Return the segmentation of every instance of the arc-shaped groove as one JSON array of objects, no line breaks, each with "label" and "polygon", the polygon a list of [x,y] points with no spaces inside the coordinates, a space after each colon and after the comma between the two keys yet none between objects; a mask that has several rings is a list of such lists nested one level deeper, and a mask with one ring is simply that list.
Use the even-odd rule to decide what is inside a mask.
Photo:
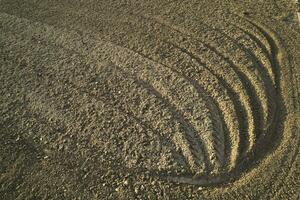
[{"label": "arc-shaped groove", "polygon": [[251,24],[251,25],[259,30],[267,40],[270,47],[270,60],[272,68],[272,70],[274,74],[275,83],[275,87],[279,85],[279,79],[278,74],[279,66],[279,62],[281,62],[283,54],[282,50],[283,48],[274,33],[266,28],[266,27],[260,24],[258,23],[260,22],[255,22],[249,18],[244,18],[244,20]]},{"label": "arc-shaped groove", "polygon": [[[258,116],[265,116],[263,124],[268,124],[267,120],[269,119],[268,114],[270,109],[269,109],[267,101],[268,90],[264,89],[264,85],[260,84],[264,82],[262,77],[253,75],[250,69],[254,69],[252,66],[252,61],[244,63],[239,61],[244,60],[249,61],[245,52],[240,49],[235,43],[232,39],[225,35],[225,38],[229,40],[229,42],[223,40],[224,35],[220,35],[219,31],[197,29],[196,32],[200,32],[199,36],[195,36],[195,34],[187,33],[183,31],[177,28],[175,30],[192,37],[195,38],[210,36],[215,42],[210,42],[210,46],[215,52],[219,52],[219,55],[224,57],[225,60],[230,61],[231,66],[239,66],[235,69],[246,75],[243,77],[250,81],[245,81],[245,85],[249,85],[250,82],[253,85],[254,91],[252,91],[250,96],[256,97],[261,100],[256,101],[256,107],[261,103],[263,110]],[[240,57],[231,60],[230,57],[233,57],[227,54],[232,49],[238,52],[232,55],[234,56],[239,54],[244,56]],[[164,21],[159,20],[159,23],[165,24],[171,28],[175,28],[171,25],[167,25],[168,23]],[[217,42],[226,45],[221,46],[216,43]],[[218,37],[214,37],[215,34],[220,36]],[[257,111],[259,112],[260,110],[258,107]],[[228,47],[224,49],[223,46]],[[257,74],[259,72],[256,70]],[[233,44],[233,46],[229,45]]]},{"label": "arc-shaped groove", "polygon": [[[253,60],[255,65],[259,67],[260,70],[256,71],[255,74],[259,73],[262,78],[263,79],[261,79],[264,84],[266,94],[265,97],[271,96],[265,100],[267,100],[265,107],[263,103],[263,105],[267,110],[269,115],[265,116],[265,122],[263,128],[263,130],[267,130],[271,125],[275,114],[276,106],[274,102],[271,100],[276,97],[275,91],[276,83],[275,85],[276,80],[269,80],[271,79],[268,75],[268,73],[264,70],[264,66],[260,60],[254,55],[256,51],[251,51],[247,49],[246,45],[242,44],[244,45],[241,46],[244,51],[249,54],[249,55],[252,59]],[[246,20],[243,20],[246,22],[242,24],[248,23],[251,24],[253,29],[253,27],[259,31],[260,35],[263,35],[264,38],[261,40],[266,41],[266,46],[270,47],[270,52],[273,49],[268,39],[266,39],[266,35],[263,32],[263,30],[259,29],[259,27],[253,25],[250,21]],[[274,71],[274,64],[272,63],[274,59],[270,58],[268,59],[271,64],[271,68],[268,70],[273,72],[271,73],[274,74],[274,79],[276,79],[277,72],[276,74]],[[233,41],[235,40],[229,37],[231,36],[225,36],[227,37]],[[218,31],[221,33],[222,31],[223,30]],[[237,16],[241,18],[240,16],[236,15]]]},{"label": "arc-shaped groove", "polygon": [[[274,71],[274,87],[276,87],[272,90],[278,89],[279,85],[278,71],[280,67],[280,63],[282,59],[283,54],[284,54],[281,50],[283,49],[280,44],[273,32],[267,29],[262,25],[256,22],[250,22],[253,23],[253,26],[258,26],[257,29],[259,29],[264,36],[266,37],[268,42],[271,47],[271,52],[270,59],[269,57],[272,67],[272,71]],[[277,98],[273,96],[275,101],[275,107],[271,108],[275,110],[274,113],[274,119],[271,120],[270,124],[271,125],[267,127],[266,131],[275,131],[274,126],[275,128],[279,118],[278,115],[278,111],[277,106],[278,102]],[[180,182],[187,183],[197,184],[200,182],[198,182],[192,178],[185,178],[180,181]],[[264,137],[266,138],[259,138],[263,140],[263,142],[261,141],[258,143],[263,144],[266,142],[272,137],[269,136]],[[277,91],[276,94],[278,95]]]},{"label": "arc-shaped groove", "polygon": [[[234,13],[236,16],[243,19],[254,27],[260,31],[268,42],[270,47],[270,59],[275,76],[275,88],[277,96],[281,94],[280,93],[280,68],[286,64],[285,62],[287,58],[287,54],[284,49],[279,38],[278,37],[275,32],[274,32],[263,24],[255,20],[250,16],[244,16],[246,17],[238,16],[240,15]],[[268,141],[273,139],[276,133],[277,134],[278,133],[276,129],[279,125],[280,116],[279,111],[281,107],[282,110],[281,100],[280,95],[279,98],[274,98],[274,101],[279,108],[276,109],[275,118],[274,118],[272,126],[271,126],[268,131],[272,134],[268,134],[267,137],[262,138],[261,144],[269,143],[268,142]],[[291,163],[295,162],[294,161],[295,156],[293,156]],[[277,173],[274,178],[274,181],[277,177]],[[286,161],[287,157],[283,160]],[[299,147],[299,144],[295,146]],[[295,155],[298,153],[294,154]]]},{"label": "arc-shaped groove", "polygon": [[[275,80],[275,73],[271,63],[271,57],[266,47],[257,37],[257,36],[252,33],[251,34],[251,30],[247,30],[244,28],[235,24],[232,24],[231,22],[227,22],[231,28],[230,30],[234,31],[235,29],[235,33],[230,36],[236,39],[239,43],[243,43],[246,48],[251,48],[254,53],[256,57],[261,59],[261,66],[266,68],[268,75],[271,79],[274,87],[276,87]],[[225,33],[230,34],[229,30]]]},{"label": "arc-shaped groove", "polygon": [[[138,54],[143,58],[147,58],[148,60],[160,65],[165,66],[163,67],[168,68],[173,72],[178,74],[181,76],[185,77],[186,80],[197,89],[199,93],[212,93],[212,91],[216,91],[210,86],[208,79],[209,80],[214,76],[207,71],[206,70],[207,75],[203,75],[204,78],[205,76],[205,80],[201,80],[201,75],[185,75],[183,74],[188,74],[188,72],[179,72],[178,70],[178,66],[177,66],[170,67],[162,63],[155,59],[150,57],[152,55],[146,55],[141,52],[134,51]],[[217,98],[213,98],[205,95],[206,99],[207,99],[206,102],[213,102],[214,105],[220,105],[210,110],[214,112],[211,113],[220,113],[225,110],[226,112],[224,113],[232,113],[227,110],[231,107],[227,105],[232,105],[232,103],[229,98],[224,102],[218,102]],[[238,151],[237,150],[239,145],[239,141],[240,139],[236,137],[239,134],[232,134],[234,130],[230,133],[232,136],[233,140],[232,145],[236,146],[232,150],[231,156],[232,154],[232,156],[230,164],[233,165],[230,167],[234,168],[236,159],[238,155]],[[212,133],[216,133],[215,135],[216,141],[215,148],[222,148],[223,145],[219,142],[217,134],[219,133],[220,128],[218,128]],[[231,125],[235,125],[235,126],[232,127],[236,127],[236,123],[235,124],[236,117],[232,117],[234,118],[225,118],[228,120],[227,123],[231,123]],[[210,117],[215,121],[214,124],[217,124],[220,120],[215,114],[214,116],[216,117]],[[201,87],[203,86],[207,87],[205,89]],[[225,124],[224,120],[221,124]],[[217,156],[221,159],[221,155]],[[221,152],[220,151],[216,149],[217,152]],[[172,66],[173,65],[169,63],[170,66]],[[180,68],[181,71],[184,68]],[[215,79],[212,80],[216,81]],[[201,86],[199,84],[203,85]],[[216,127],[216,125],[213,126]]]},{"label": "arc-shaped groove", "polygon": [[[252,40],[257,44],[247,49],[248,42],[236,38],[230,33],[209,28],[208,33],[218,32],[218,36],[209,44],[203,43],[199,38],[206,36],[195,36],[179,29],[174,29],[170,24],[170,30],[188,38],[186,41],[178,41],[166,36],[153,42],[156,48],[163,47],[157,52],[141,51],[134,47],[121,43],[103,41],[95,34],[88,32],[96,44],[87,41],[86,45],[92,48],[81,50],[81,36],[75,32],[66,34],[65,38],[60,38],[67,30],[45,26],[51,33],[45,36],[41,35],[43,46],[53,45],[50,49],[44,48],[44,53],[52,48],[70,52],[70,56],[74,54],[78,55],[87,63],[91,60],[95,61],[96,65],[108,60],[113,62],[105,66],[101,65],[99,72],[109,72],[103,80],[103,85],[110,81],[115,81],[116,89],[124,92],[119,93],[115,90],[108,94],[104,92],[108,88],[98,88],[95,92],[91,92],[91,96],[108,103],[109,107],[113,107],[153,130],[162,137],[166,137],[173,140],[179,152],[183,155],[192,173],[202,175],[197,178],[180,174],[166,176],[169,180],[193,184],[208,185],[218,183],[228,179],[219,171],[226,167],[224,140],[225,129],[228,128],[234,139],[229,148],[234,148],[232,144],[237,144],[238,148],[229,153],[242,153],[238,158],[244,158],[256,145],[256,138],[259,133],[273,130],[276,124],[277,102],[272,105],[268,96],[276,98],[275,87],[279,86],[278,72],[280,65],[281,54],[279,44],[274,35],[262,26],[253,22],[269,43],[271,53],[267,55],[268,48],[249,30],[237,27],[242,32],[249,36],[249,44],[253,44]],[[131,100],[131,96],[138,97],[135,93],[148,97],[146,101],[153,105],[151,111],[142,109]],[[13,27],[26,35],[36,28],[43,33],[44,24],[29,22],[30,26]],[[156,59],[160,52],[164,53],[165,48],[172,55],[178,55],[179,60],[173,57],[165,59]],[[215,41],[235,43],[239,43],[233,47],[219,47]],[[265,56],[269,60],[275,79],[275,85],[269,70],[264,61]],[[244,55],[228,58],[234,49]],[[262,107],[265,111],[265,104],[269,110],[267,118],[262,111],[255,110]],[[233,165],[239,165],[240,160],[236,160]],[[246,118],[247,123],[243,123],[241,118]],[[234,154],[230,162],[238,157]],[[209,53],[200,53],[204,49]],[[224,72],[231,76],[223,76]],[[245,139],[246,143],[239,141]],[[254,67],[253,72],[249,67]],[[258,48],[262,49],[262,54]],[[248,63],[243,63],[244,59]],[[128,88],[123,86],[127,84]]]},{"label": "arc-shaped groove", "polygon": [[[205,85],[206,84],[207,86],[207,81],[205,81],[200,84],[204,84]],[[211,74],[209,75],[205,76],[207,77],[211,77],[213,75]],[[219,107],[224,108],[224,105],[221,104]],[[233,126],[233,129],[236,129],[237,126],[235,126],[237,125]],[[228,117],[226,121],[229,123],[230,123],[230,120],[228,120]],[[171,66],[175,63],[170,64],[171,63],[167,64]],[[224,112],[222,112],[226,114],[227,112],[228,114],[228,110]],[[234,131],[234,130],[230,132],[232,133],[236,132]],[[179,65],[175,67],[180,67],[180,65]],[[234,134],[237,135],[241,135],[239,134]],[[231,125],[233,125],[232,122]],[[237,145],[232,145],[235,146]],[[185,73],[184,71],[183,73]],[[148,56],[149,58],[149,55]]]},{"label": "arc-shaped groove", "polygon": [[[205,169],[210,168],[209,164],[204,160],[208,160],[208,153],[201,141],[197,135],[197,132],[193,126],[186,120],[184,116],[166,97],[162,95],[162,93],[157,90],[151,85],[145,81],[137,78],[132,77],[132,75],[124,71],[121,67],[117,67],[118,71],[122,71],[126,76],[124,79],[133,79],[133,83],[143,86],[143,89],[146,90],[153,95],[162,102],[164,106],[166,106],[171,113],[172,117],[176,122],[173,123],[175,130],[172,132],[175,133],[174,141],[179,147],[185,156],[189,163],[192,170],[197,173],[203,173]],[[203,166],[204,162],[206,164]],[[178,141],[178,137],[180,140]],[[205,156],[206,158],[202,157]],[[121,66],[124,67],[124,65]]]},{"label": "arc-shaped groove", "polygon": [[[192,137],[190,133],[188,136],[189,137],[190,137],[188,145],[190,143],[196,143],[194,142],[199,140],[195,140],[195,137]],[[203,154],[204,153],[197,153],[198,159],[197,157],[196,162],[199,162],[196,164],[200,164],[203,159],[199,159],[199,156]],[[194,149],[193,148],[192,153],[195,154],[196,150]],[[198,144],[194,146],[198,147],[197,148],[201,146],[201,145]],[[191,132],[191,130],[189,130],[193,128],[189,128],[188,132]],[[179,111],[175,111],[177,112],[172,112],[175,113],[179,113]],[[190,125],[188,127],[186,121],[185,124],[188,128]],[[219,149],[220,148],[223,146],[219,145]],[[151,88],[149,87],[148,87],[146,88]],[[195,132],[194,130],[193,132]],[[193,156],[195,156],[194,154]],[[206,160],[208,160],[207,158]]]},{"label": "arc-shaped groove", "polygon": [[[225,44],[219,47],[218,47],[226,56],[227,52],[237,52],[231,56],[236,58],[231,61],[235,64],[238,64],[243,72],[249,79],[255,89],[255,93],[252,94],[256,94],[258,98],[258,103],[262,104],[263,112],[259,115],[263,117],[263,125],[260,129],[264,130],[269,127],[274,115],[273,109],[274,105],[269,97],[274,97],[274,89],[267,78],[265,76],[260,70],[263,69],[258,61],[255,57],[252,52],[246,49],[242,46],[237,46],[234,42],[234,40],[225,34],[220,31],[214,30],[208,30],[206,34],[214,34],[220,35],[216,40],[220,43]],[[225,38],[226,40],[222,39]]]},{"label": "arc-shaped groove", "polygon": [[[237,136],[239,134],[234,134]],[[232,146],[236,146],[238,145],[234,145]],[[236,154],[236,153],[235,152],[235,154]]]},{"label": "arc-shaped groove", "polygon": [[[264,133],[272,123],[275,113],[276,106],[272,100],[275,96],[275,89],[273,86],[272,81],[262,64],[260,60],[256,58],[255,54],[244,46],[244,44],[240,44],[241,49],[248,54],[251,59],[254,66],[255,67],[254,72],[256,76],[252,76],[254,77],[258,77],[259,82],[257,82],[258,86],[258,87],[262,93],[263,97],[262,96],[263,99],[261,100],[264,111],[265,110],[262,115],[264,120],[263,126],[262,128],[262,132],[257,135],[265,134]],[[229,36],[225,35],[231,39],[229,40],[234,40]],[[263,84],[258,84],[258,83],[262,83]]]},{"label": "arc-shaped groove", "polygon": [[[247,20],[247,15],[242,16],[236,13],[232,12],[228,12],[227,14],[239,23],[235,24],[234,25],[241,28],[252,35],[257,38],[257,42],[262,43],[261,48],[264,48],[269,56],[271,56],[271,47],[269,42],[261,31],[260,29],[259,29]],[[273,69],[273,66],[272,67]]]},{"label": "arc-shaped groove", "polygon": [[[274,80],[275,84],[274,88],[276,95],[279,95],[280,83],[279,71],[280,67],[282,64],[283,57],[285,56],[285,52],[282,50],[284,49],[280,43],[280,42],[277,37],[273,32],[263,25],[256,21],[255,21],[249,17],[250,18],[245,18],[238,15],[237,16],[241,18],[242,18],[254,27],[259,30],[262,35],[264,36],[268,43],[270,47],[270,55],[269,57],[272,68],[272,70],[274,74]],[[278,118],[279,106],[279,102],[278,98],[274,97],[273,101],[275,105],[274,111],[274,115],[273,124],[272,124],[268,127],[267,131],[271,133],[275,131],[275,127],[278,122],[277,123],[279,116]],[[269,137],[262,138],[264,142],[265,141],[269,138],[271,138],[272,133],[267,136]]]},{"label": "arc-shaped groove", "polygon": [[[248,144],[250,137],[244,133],[249,132],[249,135],[254,135],[255,129],[254,131],[255,125],[253,119],[253,115],[251,107],[252,106],[248,97],[241,89],[242,88],[244,89],[240,79],[234,79],[238,75],[232,71],[230,66],[224,66],[229,68],[225,70],[223,69],[224,65],[221,61],[215,61],[214,57],[201,60],[200,61],[201,53],[197,53],[190,49],[188,50],[173,43],[167,42],[179,50],[183,53],[188,55],[191,59],[196,60],[198,64],[202,66],[209,71],[212,75],[216,77],[220,83],[225,89],[227,92],[227,94],[232,102],[234,109],[236,113],[237,120],[239,121],[239,126],[238,130],[240,130],[239,137],[240,137],[239,142],[240,143],[239,148],[239,157],[244,157],[251,145]],[[229,78],[224,78],[223,74],[227,74]],[[207,51],[214,56],[214,53],[209,50]],[[247,119],[247,123],[245,123],[245,119]],[[206,61],[212,61],[212,63]]]},{"label": "arc-shaped groove", "polygon": [[[232,168],[234,168],[239,152],[239,144],[241,139],[236,137],[241,135],[235,132],[238,125],[234,122],[238,119],[239,114],[236,115],[236,112],[230,110],[233,104],[232,99],[227,99],[229,98],[223,99],[221,98],[222,94],[218,94],[218,91],[224,91],[223,85],[219,84],[217,79],[213,79],[214,74],[207,70],[203,62],[200,66],[196,64],[192,64],[196,67],[201,67],[198,69],[204,70],[206,75],[203,74],[204,72],[200,74],[195,73],[191,74],[187,71],[184,70],[186,69],[181,62],[177,63],[177,64],[173,63],[169,63],[163,64],[166,67],[169,67],[166,65],[170,65],[172,70],[181,70],[180,74],[188,74],[190,80],[197,80],[205,89],[209,94],[213,94],[211,101],[214,101],[216,105],[217,105],[224,116],[223,118],[226,119],[226,123],[229,124],[230,131],[229,133],[232,138],[231,145],[235,146],[232,148],[230,153],[231,157],[230,162]],[[154,60],[154,58],[150,58],[151,55],[146,55],[139,52],[137,53],[142,54],[142,56],[159,63],[162,64],[162,63],[157,60]],[[210,82],[215,82],[214,86],[222,87],[217,90],[212,87]],[[204,79],[201,77],[205,77]],[[226,92],[230,91],[230,89]]]},{"label": "arc-shaped groove", "polygon": [[[255,133],[255,122],[252,120],[255,120],[257,125],[259,120],[257,119],[253,119],[254,114],[250,114],[256,111],[251,108],[256,107],[257,111],[259,106],[259,105],[255,99],[256,95],[257,94],[250,92],[255,90],[254,89],[251,84],[250,86],[249,84],[250,80],[244,74],[239,71],[239,67],[237,66],[227,58],[216,50],[215,48],[206,44],[201,41],[199,43],[199,39],[194,37],[190,40],[193,40],[192,44],[198,44],[200,49],[204,51],[208,51],[211,55],[216,55],[205,59],[203,60],[207,60],[207,59],[211,61],[215,56],[220,58],[228,63],[229,63],[227,69],[226,70],[232,71],[232,67],[234,71],[234,75],[229,77],[230,78],[238,76],[238,80],[233,81],[231,82],[236,84],[231,84],[232,87],[237,87],[238,83],[242,80],[243,80],[241,86],[247,88],[246,90],[248,94],[243,94],[244,89],[237,89],[236,93],[240,96],[241,102],[246,106],[244,106],[248,114],[249,123],[249,127],[250,143],[247,151],[251,150],[254,144],[255,136],[254,131]],[[214,66],[209,67],[215,70],[214,72],[224,76],[221,72],[223,66],[218,65]],[[181,31],[182,30],[175,29],[176,32],[179,32],[183,35],[187,36],[188,38],[192,36]],[[171,30],[175,30],[173,28],[168,25],[162,24],[162,26],[166,26],[170,28]],[[201,52],[200,52],[196,54],[199,56],[203,56]],[[243,118],[238,118],[242,121],[244,121]],[[220,66],[220,68],[216,68],[216,66]],[[256,116],[260,116],[262,114],[258,115],[256,113]],[[227,79],[228,82],[228,77],[225,79]],[[230,130],[233,132],[235,131]],[[159,23],[161,22],[156,22]],[[242,123],[244,122],[239,122]]]},{"label": "arc-shaped groove", "polygon": [[[280,76],[279,78],[280,71],[280,67],[282,64],[283,57],[285,56],[285,52],[282,50],[284,49],[277,38],[277,37],[273,32],[263,25],[256,21],[249,19],[244,19],[250,23],[260,31],[264,36],[268,42],[271,48],[271,51],[270,60],[275,76],[275,89],[276,95],[279,95],[280,85]],[[275,106],[275,115],[272,126],[268,127],[268,131],[270,132],[274,132],[275,131],[275,127],[279,118],[278,114],[279,108],[278,109],[279,103],[278,97],[273,99]]]},{"label": "arc-shaped groove", "polygon": [[[211,102],[198,95],[200,94],[190,81],[184,77],[180,74],[176,73],[168,68],[164,69],[155,62],[150,70],[145,67],[144,69],[133,70],[129,68],[127,72],[132,70],[133,72],[137,71],[140,73],[133,73],[134,75],[146,80],[154,86],[165,96],[169,98],[181,111],[177,112],[184,112],[186,117],[190,122],[194,124],[196,131],[208,150],[207,150],[209,157],[208,161],[213,165],[214,170],[218,170],[223,164],[223,151],[224,143],[222,126],[215,107]],[[217,140],[218,147],[214,144]],[[180,96],[185,93],[184,97]],[[144,61],[140,63],[148,63]],[[185,91],[190,91],[186,94]],[[142,61],[145,59],[141,57]],[[147,75],[144,78],[143,75]],[[158,83],[157,80],[161,80]],[[177,93],[179,95],[173,95]],[[187,94],[191,92],[191,95]],[[170,75],[173,73],[175,75]],[[175,87],[177,90],[176,92]]]},{"label": "arc-shaped groove", "polygon": [[[213,125],[213,128],[215,132],[219,133],[221,131],[219,131],[215,129],[216,125]],[[203,138],[204,141],[214,141],[214,139],[207,139]],[[210,148],[211,148],[213,147],[209,147],[213,145],[209,145],[209,142],[206,146]],[[222,145],[218,145],[217,148],[220,148],[218,149],[222,148]],[[214,155],[214,151],[210,150],[209,152],[210,154],[213,153]],[[222,158],[222,156],[217,156],[218,158]],[[221,120],[216,120],[215,119],[215,123],[217,121],[217,122]],[[139,70],[139,74],[142,74],[144,73],[141,73]],[[220,150],[216,151],[220,153]],[[124,63],[126,59],[127,61],[127,58],[125,58]],[[164,80],[168,80],[167,78]],[[193,121],[193,119],[190,120]],[[117,57],[119,56],[114,56]],[[179,106],[179,101],[178,104]],[[163,72],[162,74],[164,74]],[[150,81],[149,79],[148,81]],[[170,85],[172,85],[171,83]],[[213,118],[215,118],[214,116]],[[200,135],[201,137],[201,134]]]},{"label": "arc-shaped groove", "polygon": [[[268,112],[266,112],[271,114],[265,118],[267,119],[264,120],[268,127],[270,123],[265,121],[269,120],[269,121],[271,120],[273,116],[272,109],[265,104],[263,102],[262,104],[265,110],[268,110]],[[257,105],[254,107],[258,107],[260,103],[265,101],[257,101],[253,100],[251,101],[256,103],[254,104],[253,102],[252,105]],[[248,81],[247,77],[240,73],[241,74],[239,75],[244,77],[240,79],[244,80],[242,79],[246,80],[245,83],[250,82],[252,81]],[[254,99],[258,99],[255,93],[251,92],[251,95],[248,96],[252,97],[254,96],[257,98],[251,98]],[[224,57],[222,58],[226,60],[226,59],[223,55],[219,53],[219,56]],[[263,112],[260,114],[255,116],[259,116],[262,115],[264,116]],[[215,49],[214,49],[212,50],[218,53],[219,52]],[[234,66],[234,64],[235,63],[231,62],[231,66]],[[249,54],[253,56],[251,52],[247,51]],[[269,91],[270,90],[265,90],[264,89],[265,93]],[[264,98],[268,96],[266,93],[264,96]],[[253,87],[252,86],[252,91],[255,91]],[[255,140],[256,136],[253,136],[254,140]],[[259,121],[259,119],[255,120],[258,121]],[[270,92],[272,89],[271,87]],[[254,143],[255,142],[251,143],[254,144]],[[202,54],[197,54],[200,55]],[[259,110],[261,109],[256,109]],[[253,114],[252,116],[254,116]],[[255,87],[255,84],[254,85]]]},{"label": "arc-shaped groove", "polygon": [[[239,134],[234,134],[237,135]],[[219,148],[220,148],[220,147],[219,146]]]},{"label": "arc-shaped groove", "polygon": [[[132,110],[122,106],[125,104],[123,99],[119,96],[115,96],[109,93],[105,94],[100,94],[100,97],[98,91],[98,94],[91,94],[91,96],[97,99],[105,102],[110,107],[114,107],[120,112],[132,118],[140,124],[145,127],[153,131],[160,139],[160,141],[167,141],[169,145],[173,141],[172,138],[168,138],[168,134],[169,135],[176,133],[179,135],[184,135],[184,129],[180,123],[176,128],[176,122],[174,116],[170,117],[169,114],[165,114],[162,112],[165,108],[161,106],[157,106],[156,103],[151,102],[159,109],[154,112],[153,116],[148,116],[153,114],[152,113],[139,106],[134,106],[134,103],[125,102],[132,106]],[[186,161],[182,167],[186,167],[187,163],[192,168],[190,169],[199,172],[197,173],[203,172],[205,168],[203,156],[204,154],[201,149],[197,148],[199,145],[195,146],[182,146],[187,153],[184,153]],[[137,79],[133,80],[137,87],[146,92],[149,92],[156,97],[159,98],[160,96],[156,95],[155,91],[150,90],[149,88],[145,88],[145,84],[140,82]],[[175,149],[168,146],[171,150],[173,154],[177,154]],[[166,119],[160,118],[156,119],[155,117],[162,116]],[[171,128],[167,128],[169,124],[173,124]],[[123,79],[128,79],[128,77],[123,77]],[[163,99],[159,99],[159,102],[163,101]],[[182,119],[182,117],[180,116],[177,118]],[[144,118],[148,115],[147,119]],[[108,65],[112,67],[112,64]],[[179,127],[181,129],[175,129]],[[187,140],[191,138],[185,138]],[[167,103],[166,101],[162,103]]]},{"label": "arc-shaped groove", "polygon": [[[214,130],[212,130],[217,132],[217,133],[221,131],[220,135],[222,135],[222,129],[220,125],[218,125],[220,120],[215,117],[213,117],[214,121],[214,124],[216,124],[212,126]],[[216,146],[218,147],[218,151],[216,152],[220,152],[219,153],[223,151],[224,150],[219,150],[223,148],[221,147],[225,145],[223,145],[219,144],[221,142],[218,142],[218,144],[219,145],[209,144],[209,143],[204,146],[206,146],[210,148],[212,148],[211,145],[212,146]],[[222,155],[218,155],[217,153],[217,157],[219,161],[223,159],[224,156]],[[203,140],[210,141],[214,141],[214,139],[206,139],[208,138],[204,139],[203,137]],[[215,149],[213,152],[212,149],[209,152],[213,154],[214,154]],[[216,112],[214,111],[212,111],[212,113]],[[220,128],[215,128],[215,127],[219,127]],[[209,116],[209,114],[206,115]],[[191,119],[192,121],[194,120],[192,119]],[[214,114],[212,114],[214,115],[216,114]],[[210,157],[212,157],[211,155]],[[217,168],[219,168],[218,166]]]},{"label": "arc-shaped groove", "polygon": [[[161,133],[158,132],[165,132],[167,131],[163,128],[159,130],[157,129],[159,128],[153,128],[149,122],[143,120],[143,117],[139,116],[136,111],[131,111],[127,109],[115,105],[114,102],[116,102],[119,100],[116,98],[111,99],[111,96],[107,97],[105,95],[101,95],[100,98],[92,92],[87,93],[91,99],[96,99],[98,103],[101,103],[107,105],[105,106],[100,106],[104,109],[108,107],[121,114],[121,115],[125,115],[129,117],[130,119],[134,119],[137,123],[144,127],[149,127],[147,128],[148,130],[151,126],[150,130],[155,132],[158,137],[162,138]],[[57,47],[58,46],[51,46],[51,48],[47,48],[48,46],[49,45],[45,46],[40,43],[39,45],[41,45],[45,48],[42,49],[46,51],[42,53],[46,53],[53,52],[53,56],[54,58],[59,51]],[[33,57],[38,50],[36,49],[31,49],[27,45],[26,49],[24,45],[23,48],[15,48],[18,49],[22,49],[22,51],[27,51],[27,49],[30,50],[31,54],[26,55],[33,60],[37,59],[41,59],[40,58]],[[80,87],[76,85],[75,80],[74,83],[71,83],[72,87],[76,88],[79,91],[84,91],[85,95],[87,90],[88,92],[90,88],[84,88],[85,86],[80,85]],[[55,66],[55,63],[51,63],[51,56],[47,55],[49,63],[45,63],[47,61],[42,60],[38,63],[44,64],[44,62],[46,68],[46,66],[49,67]],[[202,165],[205,162],[199,162],[204,159],[199,159],[195,161],[198,162]],[[74,52],[70,52],[70,53],[69,57],[74,56]],[[19,45],[23,45],[21,39],[17,44]],[[170,133],[171,134],[175,132],[177,130],[173,129]],[[169,127],[170,123],[164,125],[164,127]],[[196,154],[198,157],[204,154],[202,152],[201,154]],[[18,40],[15,36],[14,41],[18,41]],[[12,37],[11,33],[7,38]],[[57,119],[61,118],[55,117],[53,118]],[[82,58],[80,59],[85,60],[83,56]],[[202,145],[197,145],[198,148]],[[161,139],[161,141],[165,140],[166,139]],[[44,110],[45,108],[46,107],[41,108]],[[191,152],[194,153],[195,150]],[[80,80],[83,81],[84,83],[84,80]],[[155,119],[155,115],[154,118],[152,119]]]},{"label": "arc-shaped groove", "polygon": [[[203,143],[197,135],[197,131],[190,123],[185,120],[182,114],[167,100],[152,86],[146,82],[142,80],[137,80],[137,82],[144,86],[146,88],[152,91],[155,95],[155,96],[159,97],[164,100],[165,104],[169,105],[170,109],[178,122],[186,129],[180,132],[176,132],[174,138],[173,136],[173,140],[177,147],[180,148],[183,154],[188,161],[189,164],[192,170],[196,173],[203,173],[204,169],[202,169],[202,163],[205,159],[203,156],[204,154],[207,160],[209,156],[209,151],[204,149],[205,145],[201,144]],[[205,165],[206,171],[210,171],[211,167],[209,163],[205,163],[207,164]],[[182,127],[176,127],[176,129],[182,129]],[[199,171],[199,167],[200,165],[201,169]]]},{"label": "arc-shaped groove", "polygon": [[[270,122],[264,130],[268,129],[268,128],[272,122],[272,120],[273,116],[271,115],[272,116],[270,120]],[[263,78],[264,80],[268,79],[268,76],[266,76],[263,74],[262,73],[262,77],[265,77]],[[276,110],[275,109],[272,105],[271,108],[268,109]],[[253,57],[256,57],[253,55],[254,54],[250,52],[251,54],[249,54]],[[260,64],[260,67],[264,66],[261,64],[263,63],[258,63]],[[270,87],[268,87],[272,89],[270,90],[274,90],[274,88]],[[269,86],[272,84],[268,84]],[[273,96],[274,98],[274,95],[270,95]]]}]

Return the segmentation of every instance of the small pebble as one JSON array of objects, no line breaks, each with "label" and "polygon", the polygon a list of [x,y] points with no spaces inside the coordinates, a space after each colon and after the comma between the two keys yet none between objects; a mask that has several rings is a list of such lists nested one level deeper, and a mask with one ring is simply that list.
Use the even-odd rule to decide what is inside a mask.
[{"label": "small pebble", "polygon": [[128,182],[130,181],[126,180],[122,183],[126,186],[130,183]]}]

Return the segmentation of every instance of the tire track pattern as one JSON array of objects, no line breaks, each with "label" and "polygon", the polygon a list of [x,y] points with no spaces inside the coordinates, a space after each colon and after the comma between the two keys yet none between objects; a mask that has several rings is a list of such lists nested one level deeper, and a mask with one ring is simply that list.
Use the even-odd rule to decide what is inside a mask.
[{"label": "tire track pattern", "polygon": [[[232,32],[209,27],[205,24],[200,27],[190,31],[159,18],[151,18],[146,16],[132,15],[132,28],[136,30],[132,34],[136,41],[135,43],[114,39],[107,40],[103,39],[92,31],[70,30],[32,21],[7,14],[0,13],[1,45],[11,52],[16,51],[37,63],[43,63],[47,69],[58,63],[51,63],[47,57],[61,54],[72,63],[72,57],[80,58],[87,69],[94,67],[99,73],[96,91],[98,98],[108,106],[131,119],[131,123],[136,123],[150,130],[160,140],[165,140],[171,143],[167,148],[172,152],[167,164],[157,170],[158,177],[173,181],[193,184],[208,185],[227,181],[244,171],[243,165],[253,154],[258,144],[275,131],[278,105],[278,75],[280,64],[280,58],[275,36],[262,25],[249,18],[234,16],[244,23],[230,25]],[[150,29],[156,29],[160,34],[159,38],[151,34],[146,41],[142,36]],[[153,169],[155,164],[147,162],[135,166],[149,169]],[[82,90],[83,85],[76,85],[76,79],[70,81],[76,90]],[[157,152],[150,155],[163,155],[162,148]],[[42,54],[39,58],[35,57],[34,53]],[[142,49],[138,44],[146,44]],[[141,20],[145,23],[134,23]],[[83,78],[84,82],[88,82],[87,78]]]}]

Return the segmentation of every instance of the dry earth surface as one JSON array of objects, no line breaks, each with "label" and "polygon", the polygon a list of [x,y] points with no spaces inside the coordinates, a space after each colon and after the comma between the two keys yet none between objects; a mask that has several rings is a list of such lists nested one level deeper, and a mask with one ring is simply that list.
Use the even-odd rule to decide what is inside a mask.
[{"label": "dry earth surface", "polygon": [[125,0],[0,0],[0,199],[222,199],[299,199],[300,172],[299,159],[299,115],[300,16],[297,1],[287,0],[238,0],[234,1],[220,0],[168,0],[163,1]]}]

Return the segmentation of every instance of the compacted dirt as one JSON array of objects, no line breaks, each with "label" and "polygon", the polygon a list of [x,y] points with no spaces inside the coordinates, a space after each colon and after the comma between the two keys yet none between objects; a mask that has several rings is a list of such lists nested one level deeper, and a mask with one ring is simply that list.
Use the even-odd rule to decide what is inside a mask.
[{"label": "compacted dirt", "polygon": [[299,99],[300,29],[297,1],[287,0],[242,1],[194,0],[144,1],[132,0],[99,1],[93,0],[0,0],[0,176],[0,199],[299,199],[300,170],[299,161]]}]

